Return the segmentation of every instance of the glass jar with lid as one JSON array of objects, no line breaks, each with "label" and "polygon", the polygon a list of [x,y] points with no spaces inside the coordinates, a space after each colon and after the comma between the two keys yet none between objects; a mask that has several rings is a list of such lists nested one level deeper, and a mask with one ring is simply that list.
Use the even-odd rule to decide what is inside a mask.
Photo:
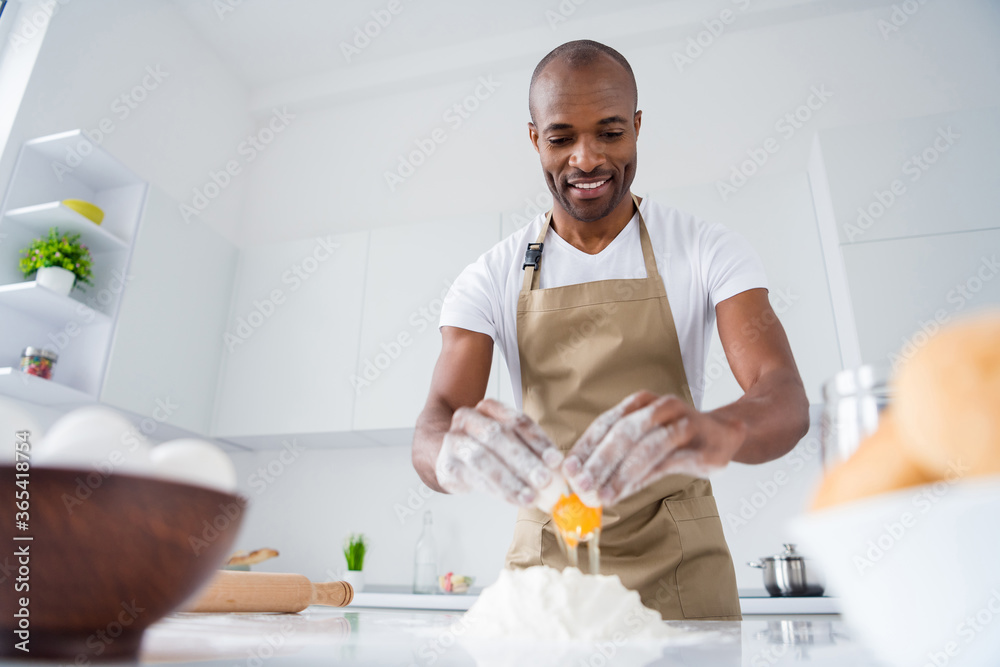
[{"label": "glass jar with lid", "polygon": [[888,406],[891,397],[888,381],[889,370],[867,365],[839,372],[823,386],[824,408],[821,421],[821,436],[824,469],[827,470],[850,457],[864,439],[878,428],[881,412]]},{"label": "glass jar with lid", "polygon": [[20,364],[20,369],[23,373],[47,379],[51,379],[54,365],[58,359],[58,354],[51,350],[32,347],[26,347],[22,353]]}]

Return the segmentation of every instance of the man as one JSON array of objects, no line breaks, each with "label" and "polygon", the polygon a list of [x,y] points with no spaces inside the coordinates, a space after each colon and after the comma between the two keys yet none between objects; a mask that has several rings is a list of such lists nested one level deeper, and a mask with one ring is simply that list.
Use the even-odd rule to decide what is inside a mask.
[{"label": "man", "polygon": [[[587,503],[604,505],[600,570],[618,576],[666,619],[740,620],[735,574],[707,474],[731,462],[762,463],[785,455],[808,430],[808,402],[784,332],[768,302],[765,277],[758,257],[739,235],[631,194],[641,119],[632,67],[617,51],[593,41],[575,41],[556,48],[536,66],[529,92],[529,134],[555,202],[552,211],[495,246],[460,275],[440,319],[443,343],[426,406],[418,420],[413,447],[414,466],[427,485],[441,492],[487,491],[520,506],[507,566],[566,565],[547,514],[531,505],[563,477]],[[710,412],[699,412],[704,362],[714,319],[728,360],[745,394],[738,401]],[[504,353],[521,412],[485,397],[495,341]]]}]

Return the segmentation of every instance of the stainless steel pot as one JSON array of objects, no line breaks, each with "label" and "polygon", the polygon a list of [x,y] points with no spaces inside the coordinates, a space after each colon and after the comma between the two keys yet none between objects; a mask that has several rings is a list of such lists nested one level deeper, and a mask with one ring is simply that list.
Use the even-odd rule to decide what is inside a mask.
[{"label": "stainless steel pot", "polygon": [[765,588],[771,596],[780,597],[807,596],[820,596],[824,593],[825,584],[817,566],[810,560],[797,553],[793,544],[784,544],[784,551],[780,554],[747,563],[751,567],[762,569]]}]

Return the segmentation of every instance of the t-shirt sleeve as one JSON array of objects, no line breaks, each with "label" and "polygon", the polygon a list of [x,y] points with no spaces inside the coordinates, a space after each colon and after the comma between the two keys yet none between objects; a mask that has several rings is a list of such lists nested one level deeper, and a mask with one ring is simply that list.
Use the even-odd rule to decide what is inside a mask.
[{"label": "t-shirt sleeve", "polygon": [[498,299],[488,270],[485,255],[476,262],[466,267],[451,286],[442,306],[439,327],[451,326],[489,335],[496,342],[498,338],[495,306]]},{"label": "t-shirt sleeve", "polygon": [[707,287],[710,304],[713,310],[721,302],[746,290],[768,287],[767,279],[763,264],[758,254],[743,236],[720,225],[712,225],[707,232],[703,251],[703,277]]}]

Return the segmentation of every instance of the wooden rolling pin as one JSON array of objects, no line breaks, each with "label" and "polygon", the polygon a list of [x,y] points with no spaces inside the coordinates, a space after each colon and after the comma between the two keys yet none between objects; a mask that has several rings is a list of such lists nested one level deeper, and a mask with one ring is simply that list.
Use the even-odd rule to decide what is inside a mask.
[{"label": "wooden rolling pin", "polygon": [[323,605],[339,607],[347,606],[353,600],[354,592],[350,584],[341,581],[313,584],[305,576],[296,574],[229,571],[221,570],[206,588],[197,597],[194,603],[185,606],[182,610],[192,612],[299,612],[311,605]]}]

